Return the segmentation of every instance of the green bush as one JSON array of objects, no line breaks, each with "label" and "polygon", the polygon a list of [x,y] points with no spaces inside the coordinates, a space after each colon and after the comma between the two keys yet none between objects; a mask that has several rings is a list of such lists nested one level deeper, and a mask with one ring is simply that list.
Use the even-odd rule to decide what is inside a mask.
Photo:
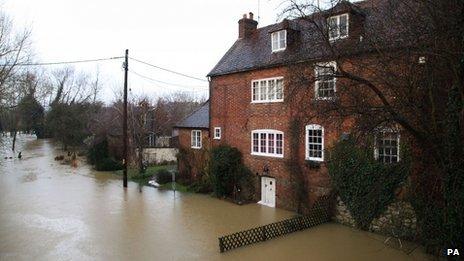
[{"label": "green bush", "polygon": [[358,146],[356,140],[352,137],[338,142],[332,150],[330,160],[328,164],[329,173],[334,187],[339,194],[340,198],[344,201],[354,218],[358,227],[363,229],[367,229],[374,218],[378,217],[395,198],[395,191],[410,173],[410,163],[407,150],[402,148],[402,158],[399,163],[391,164],[385,164],[375,160],[372,152],[371,145],[366,148]]},{"label": "green bush", "polygon": [[156,173],[156,177],[157,183],[161,184],[165,184],[171,182],[172,180],[172,173],[169,171],[165,169],[161,169]]},{"label": "green bush", "polygon": [[95,166],[96,170],[101,171],[112,171],[119,170],[123,168],[123,165],[119,162],[111,158],[103,158],[105,159],[100,159],[96,164]]},{"label": "green bush", "polygon": [[94,145],[88,150],[87,157],[87,158],[90,164],[96,164],[101,161],[106,159],[109,158],[108,145],[108,141],[105,139],[100,142],[92,144]]},{"label": "green bush", "polygon": [[[211,182],[215,195],[219,197],[229,196],[229,197],[233,195],[235,189],[239,188],[246,191],[253,191],[250,187],[249,181],[253,176],[250,170],[243,165],[241,152],[236,148],[235,148],[226,145],[212,148],[211,155],[210,167],[209,167]],[[251,182],[251,186],[253,186],[254,182]]]}]

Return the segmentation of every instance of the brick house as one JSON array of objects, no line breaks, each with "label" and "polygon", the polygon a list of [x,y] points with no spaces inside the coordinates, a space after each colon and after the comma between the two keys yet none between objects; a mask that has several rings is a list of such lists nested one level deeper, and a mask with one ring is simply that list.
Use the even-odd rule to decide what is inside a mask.
[{"label": "brick house", "polygon": [[[340,97],[340,91],[336,86],[343,86],[345,79],[337,79],[333,74],[339,66],[324,48],[313,24],[304,19],[287,20],[260,28],[253,18],[254,14],[250,13],[238,21],[239,29],[238,39],[208,75],[210,79],[209,121],[210,147],[226,144],[237,148],[242,152],[245,165],[250,168],[257,177],[256,187],[258,192],[255,199],[264,205],[294,210],[300,209],[301,195],[296,189],[295,183],[303,181],[305,190],[304,200],[311,205],[319,196],[329,193],[331,189],[326,163],[328,148],[350,131],[355,123],[354,119],[348,118],[338,121],[332,121],[327,117],[321,118],[311,114],[317,107]],[[330,29],[327,33],[331,43],[342,51],[337,54],[337,61],[347,68],[355,69],[357,62],[374,59],[366,42],[369,36],[369,28],[375,26],[381,14],[377,13],[379,1],[369,0],[356,3],[343,2],[329,10],[314,14],[316,20]],[[378,159],[385,162],[397,162],[400,157],[399,145],[401,136],[397,130],[392,129],[381,132],[382,136],[376,137],[376,145],[373,152]],[[297,71],[315,79],[311,86],[299,88]],[[193,134],[185,130],[184,144],[189,144]],[[395,30],[386,29],[385,35],[394,39]],[[304,178],[296,177],[296,171]]]},{"label": "brick house", "polygon": [[177,140],[179,150],[178,159],[178,166],[180,178],[188,182],[194,181],[204,169],[207,159],[206,159],[208,150],[210,146],[209,129],[209,119],[210,103],[207,101],[189,115],[179,122],[175,124],[173,132]]}]

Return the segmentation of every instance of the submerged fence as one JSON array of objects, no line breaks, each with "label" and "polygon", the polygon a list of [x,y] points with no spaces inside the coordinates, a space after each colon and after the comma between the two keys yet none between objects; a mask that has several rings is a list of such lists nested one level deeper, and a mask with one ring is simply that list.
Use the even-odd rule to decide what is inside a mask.
[{"label": "submerged fence", "polygon": [[230,250],[240,247],[268,240],[291,233],[309,228],[328,222],[330,219],[329,213],[330,199],[328,196],[322,196],[318,200],[311,209],[310,214],[306,216],[298,216],[285,220],[238,232],[225,236],[219,237],[219,244],[220,252],[224,252]]}]

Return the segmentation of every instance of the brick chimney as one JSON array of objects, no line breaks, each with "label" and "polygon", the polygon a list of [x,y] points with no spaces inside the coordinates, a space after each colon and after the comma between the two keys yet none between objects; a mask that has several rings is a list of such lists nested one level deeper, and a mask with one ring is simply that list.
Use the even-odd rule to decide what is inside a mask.
[{"label": "brick chimney", "polygon": [[239,25],[239,38],[246,38],[250,36],[257,28],[258,22],[254,20],[253,19],[253,14],[254,13],[250,12],[248,17],[247,18],[247,14],[244,14],[242,19],[241,19],[238,21]]}]

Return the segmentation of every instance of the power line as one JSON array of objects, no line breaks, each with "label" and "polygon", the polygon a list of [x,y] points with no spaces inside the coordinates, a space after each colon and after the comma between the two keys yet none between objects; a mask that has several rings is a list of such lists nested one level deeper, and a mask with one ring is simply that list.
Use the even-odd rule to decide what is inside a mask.
[{"label": "power line", "polygon": [[138,73],[132,70],[129,70],[129,72],[135,75],[148,80],[158,83],[166,84],[169,85],[184,88],[209,88],[206,86],[194,86],[184,85],[173,83],[171,83],[155,79],[152,78]]},{"label": "power line", "polygon": [[122,56],[119,56],[115,57],[104,58],[94,59],[87,59],[81,60],[65,61],[53,62],[33,63],[28,63],[8,64],[4,64],[0,65],[1,66],[42,66],[51,65],[70,64],[83,63],[92,62],[105,61],[118,59],[125,58]]},{"label": "power line", "polygon": [[[164,89],[170,88],[168,87],[162,86],[158,84],[158,81],[142,75],[137,74],[132,71],[129,71],[130,73],[139,77],[143,79],[142,80],[152,83],[154,83],[154,86],[152,87]],[[203,93],[208,92],[208,89],[199,90],[201,89],[194,90],[190,90],[192,89],[192,87],[188,90],[184,89],[188,87],[179,87],[182,88],[180,91],[180,92],[199,93]]]},{"label": "power line", "polygon": [[178,72],[168,69],[155,65],[151,64],[147,62],[142,61],[135,58],[129,57],[129,59],[133,60],[140,63],[162,70],[175,74],[189,78],[205,82],[209,82],[207,80],[192,76],[182,73]]}]

